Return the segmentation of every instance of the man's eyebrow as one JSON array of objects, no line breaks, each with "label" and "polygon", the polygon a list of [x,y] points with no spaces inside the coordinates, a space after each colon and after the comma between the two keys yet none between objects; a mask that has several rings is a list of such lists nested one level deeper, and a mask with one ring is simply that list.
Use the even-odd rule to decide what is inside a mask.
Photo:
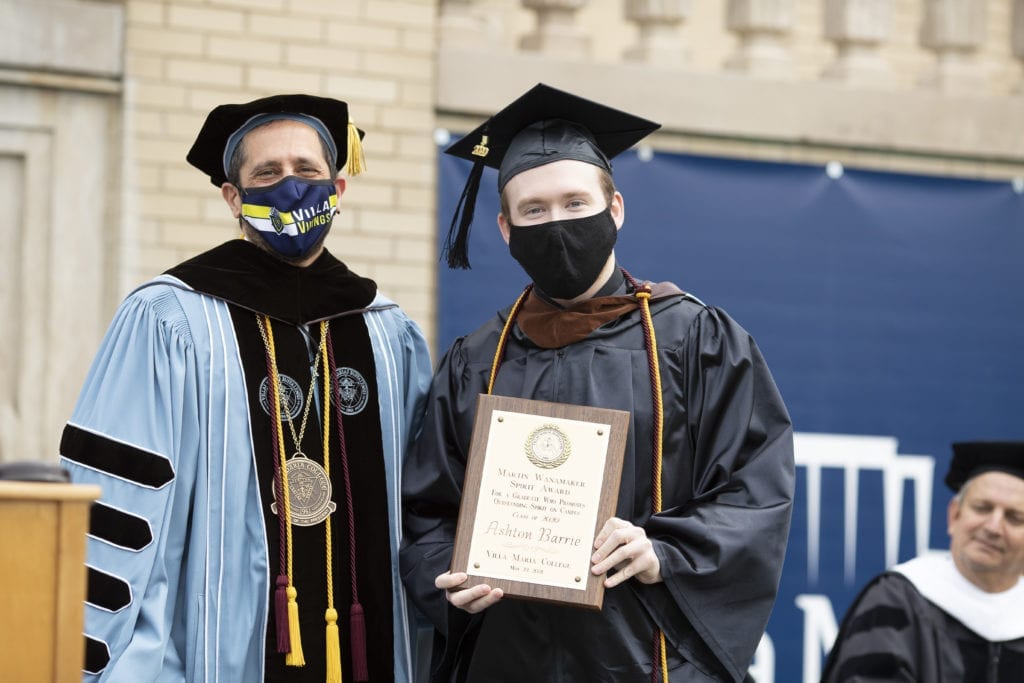
[{"label": "man's eyebrow", "polygon": [[[297,156],[290,160],[293,165],[298,166],[312,166],[318,168],[326,168],[328,165],[326,161],[317,157]],[[280,168],[283,164],[281,160],[274,158],[254,162],[250,172],[251,173],[267,169],[275,169]]]},{"label": "man's eyebrow", "polygon": [[[557,196],[555,200],[562,201],[578,198],[593,198],[594,194],[587,190],[582,189],[565,192]],[[538,203],[542,203],[546,200],[543,197],[536,195],[525,197],[515,204],[517,209],[527,205]]]},{"label": "man's eyebrow", "polygon": [[293,158],[293,163],[297,164],[304,164],[318,166],[322,166],[327,165],[327,162],[323,159],[319,157],[314,157],[298,156]]},{"label": "man's eyebrow", "polygon": [[267,159],[269,160],[260,161],[253,164],[250,172],[264,169],[280,167],[282,165],[279,161],[272,159]]}]

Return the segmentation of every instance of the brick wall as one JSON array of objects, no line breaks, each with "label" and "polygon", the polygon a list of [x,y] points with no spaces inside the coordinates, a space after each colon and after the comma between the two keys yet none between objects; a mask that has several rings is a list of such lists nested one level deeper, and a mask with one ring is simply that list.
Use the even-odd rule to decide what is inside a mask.
[{"label": "brick wall", "polygon": [[[359,272],[376,279],[385,292],[400,302],[432,338],[436,286],[434,145],[431,136],[440,109],[444,125],[462,130],[538,79],[581,89],[615,104],[634,79],[620,55],[637,40],[637,26],[624,20],[622,1],[588,0],[575,17],[580,29],[591,36],[591,58],[577,62],[527,58],[535,73],[513,60],[494,59],[515,54],[519,37],[533,29],[537,17],[518,0],[476,0],[448,3],[447,8],[469,7],[483,18],[476,36],[482,60],[444,57],[450,42],[437,43],[439,0],[125,0],[124,148],[125,164],[118,288],[121,293],[178,261],[235,235],[235,228],[218,192],[183,159],[207,111],[219,103],[243,101],[275,92],[302,91],[347,99],[358,124],[366,130],[367,175],[351,179],[327,246]],[[992,147],[994,112],[1019,110],[1020,64],[1010,53],[1011,0],[988,1],[988,38],[978,54],[978,65],[986,74],[987,91],[969,107],[979,118],[977,137],[949,150],[951,134],[929,116],[913,124],[923,142],[907,143],[910,153],[888,140],[852,142],[798,131],[794,138],[758,133],[726,106],[728,134],[706,134],[707,117],[674,122],[659,113],[667,128],[655,141],[665,149],[789,161],[816,162],[833,158],[868,168],[999,178],[1021,174],[1019,144]],[[667,85],[644,103],[651,115],[696,83],[726,95],[736,88],[735,102],[743,102],[749,80],[722,73],[722,63],[735,49],[736,37],[725,28],[725,0],[695,2],[687,21],[677,28],[680,40],[690,48],[690,62],[680,69],[634,66],[642,83],[660,77]],[[832,61],[836,48],[823,37],[823,0],[794,0],[794,26],[788,42],[794,62],[795,89],[814,109],[822,70]],[[881,52],[894,71],[893,94],[930,96],[916,84],[935,58],[919,44],[922,1],[895,2],[890,38]],[[785,111],[786,97],[772,97],[760,105]],[[461,99],[443,95],[455,83]],[[824,121],[834,114],[822,108]]]},{"label": "brick wall", "polygon": [[359,273],[375,278],[383,291],[400,302],[432,338],[435,252],[434,245],[433,81],[436,2],[432,0],[173,0],[127,0],[124,99],[125,167],[123,266],[118,278],[123,291],[178,262],[238,234],[218,190],[183,160],[208,111],[218,104],[245,101],[273,93],[304,92],[347,100],[357,125],[366,130],[365,149],[368,173],[350,179],[327,246]]}]

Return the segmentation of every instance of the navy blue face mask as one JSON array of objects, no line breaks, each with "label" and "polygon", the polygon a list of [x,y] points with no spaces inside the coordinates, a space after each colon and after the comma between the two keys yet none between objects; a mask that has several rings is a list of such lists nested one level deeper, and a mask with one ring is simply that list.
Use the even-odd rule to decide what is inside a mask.
[{"label": "navy blue face mask", "polygon": [[511,253],[540,290],[549,297],[566,300],[577,297],[593,285],[612,252],[617,236],[617,229],[609,208],[599,213],[582,218],[563,220],[528,226],[517,226],[510,224],[509,248]]},{"label": "navy blue face mask", "polygon": [[334,180],[309,180],[288,176],[269,186],[245,189],[241,191],[242,202],[241,215],[246,222],[259,232],[264,241],[275,251],[288,258],[301,258],[307,255],[329,229],[337,209],[337,195]]}]

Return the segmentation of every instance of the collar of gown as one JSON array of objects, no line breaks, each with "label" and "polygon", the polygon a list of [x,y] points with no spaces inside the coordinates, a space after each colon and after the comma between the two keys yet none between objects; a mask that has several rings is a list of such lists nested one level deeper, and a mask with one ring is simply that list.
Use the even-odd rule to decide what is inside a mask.
[{"label": "collar of gown", "polygon": [[[596,297],[565,307],[561,307],[548,302],[532,291],[522,306],[516,321],[521,331],[538,347],[551,349],[560,348],[585,339],[596,329],[637,309],[640,303],[633,294],[620,294]],[[684,296],[683,292],[671,282],[651,284],[652,290],[651,302],[675,296]]]},{"label": "collar of gown", "polygon": [[176,277],[197,291],[293,325],[307,324],[365,310],[376,296],[377,288],[374,281],[357,275],[325,249],[313,263],[306,267],[293,266],[265,252],[258,247],[242,239],[234,239],[169,269],[166,274]]},{"label": "collar of gown", "polygon": [[986,640],[993,642],[1001,642],[1024,637],[1024,581],[1019,580],[1014,587],[999,593],[984,592],[959,573],[948,551],[924,555],[896,566],[892,570],[905,576],[925,598]]}]

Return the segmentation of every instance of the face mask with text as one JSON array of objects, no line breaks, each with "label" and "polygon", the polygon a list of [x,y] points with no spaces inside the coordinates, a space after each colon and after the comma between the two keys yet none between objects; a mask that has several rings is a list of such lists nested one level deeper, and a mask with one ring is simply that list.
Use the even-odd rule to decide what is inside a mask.
[{"label": "face mask with text", "polygon": [[337,209],[337,196],[334,180],[309,180],[288,176],[269,186],[241,190],[242,204],[241,216],[250,225],[259,232],[264,241],[276,252],[288,258],[300,258],[306,256],[329,229]]}]

